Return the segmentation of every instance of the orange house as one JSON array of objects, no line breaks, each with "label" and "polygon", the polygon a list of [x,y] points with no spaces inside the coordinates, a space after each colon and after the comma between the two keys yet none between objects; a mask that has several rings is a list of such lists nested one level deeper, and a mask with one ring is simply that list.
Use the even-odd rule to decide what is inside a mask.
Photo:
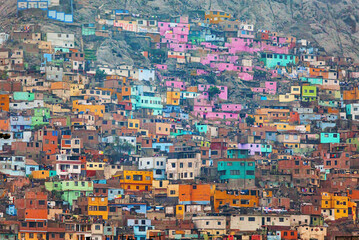
[{"label": "orange house", "polygon": [[344,90],[343,93],[343,100],[358,100],[359,98],[359,89],[357,88],[353,88],[355,89],[348,90]]},{"label": "orange house", "polygon": [[44,151],[46,155],[51,155],[57,153],[58,153],[58,131],[49,129],[46,129],[42,130],[42,129],[38,131],[38,139],[42,141],[43,151]]},{"label": "orange house", "polygon": [[213,24],[217,24],[225,20],[229,20],[231,17],[231,15],[230,14],[223,11],[209,11],[209,12],[205,14],[205,19],[207,22],[208,23]]},{"label": "orange house", "polygon": [[9,121],[10,122],[8,119],[0,119],[0,130],[3,131],[9,131],[10,125]]},{"label": "orange house", "polygon": [[0,96],[0,110],[3,111],[9,111],[9,105],[10,101],[9,99],[9,95],[5,94],[1,95]]},{"label": "orange house", "polygon": [[200,185],[179,185],[179,203],[182,204],[208,204],[210,203],[211,195],[211,185],[207,184],[202,184]]},{"label": "orange house", "polygon": [[122,94],[122,100],[130,100],[131,92],[131,87],[127,86],[124,86],[122,87],[122,91],[121,96]]},{"label": "orange house", "polygon": [[258,207],[259,205],[259,191],[257,190],[250,190],[226,191],[216,190],[215,189],[213,201],[214,199],[214,207],[216,212],[218,212],[220,206],[228,205],[232,207]]},{"label": "orange house", "polygon": [[281,233],[281,239],[286,240],[294,240],[298,239],[298,232],[295,230],[282,230]]},{"label": "orange house", "polygon": [[310,77],[323,77],[324,79],[328,79],[329,77],[329,72],[322,68],[309,68],[310,70]]},{"label": "orange house", "polygon": [[17,199],[15,201],[15,205],[18,211],[18,219],[21,220],[29,221],[34,220],[38,221],[39,220],[47,220],[47,194],[42,192],[38,192],[30,191],[25,193],[25,198]]}]

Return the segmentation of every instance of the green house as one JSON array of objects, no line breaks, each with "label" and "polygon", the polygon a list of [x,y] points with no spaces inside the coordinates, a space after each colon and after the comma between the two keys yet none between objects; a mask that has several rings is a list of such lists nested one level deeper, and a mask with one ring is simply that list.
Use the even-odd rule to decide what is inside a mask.
[{"label": "green house", "polygon": [[35,94],[34,93],[26,92],[14,92],[13,96],[14,100],[19,101],[34,101],[35,97]]},{"label": "green house", "polygon": [[41,107],[37,108],[35,108],[34,111],[34,116],[37,117],[44,117],[48,119],[51,117],[51,113],[49,108]]},{"label": "green house", "polygon": [[82,35],[84,36],[88,36],[95,35],[96,29],[95,24],[91,23],[89,24],[83,24],[82,27]]},{"label": "green house", "polygon": [[265,66],[268,68],[275,68],[278,66],[286,66],[289,64],[295,64],[295,57],[292,55],[283,54],[269,53],[261,53],[261,57],[260,61],[264,63],[264,67]]},{"label": "green house", "polygon": [[44,125],[49,124],[49,120],[51,116],[51,114],[50,109],[46,108],[35,108],[34,111],[34,116],[32,116],[31,121],[31,126],[33,127],[39,125]]},{"label": "green house", "polygon": [[317,97],[317,87],[315,86],[302,86],[302,100],[306,102],[308,102],[315,101]]},{"label": "green house", "polygon": [[255,179],[255,161],[253,160],[247,160],[242,159],[244,160],[234,160],[220,161],[219,160],[217,169],[220,176],[220,180],[225,181],[225,180],[234,179]]},{"label": "green house", "polygon": [[67,202],[71,205],[72,205],[74,200],[81,196],[87,196],[91,193],[93,193],[93,183],[90,181],[61,181],[57,182],[46,182],[45,185],[46,190],[51,192],[53,191],[62,193],[61,198],[62,200]]}]

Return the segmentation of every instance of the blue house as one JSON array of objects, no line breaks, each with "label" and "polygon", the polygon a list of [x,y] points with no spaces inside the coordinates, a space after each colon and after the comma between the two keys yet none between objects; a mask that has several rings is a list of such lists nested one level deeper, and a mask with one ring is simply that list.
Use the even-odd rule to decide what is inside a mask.
[{"label": "blue house", "polygon": [[32,125],[31,117],[29,116],[12,116],[11,115],[10,120],[11,131],[16,132],[18,131],[29,130],[31,129],[31,123]]},{"label": "blue house", "polygon": [[153,69],[141,69],[137,70],[139,71],[138,77],[139,75],[139,81],[143,81],[141,80],[148,81],[154,81],[155,79],[155,70]]},{"label": "blue house", "polygon": [[173,146],[173,143],[165,142],[154,142],[156,143],[152,143],[152,148],[159,149],[160,151],[164,151],[169,152],[170,145],[171,146]]},{"label": "blue house", "polygon": [[151,224],[151,220],[147,219],[128,219],[127,225],[128,227],[132,227],[134,232],[134,236],[136,240],[145,240],[146,238],[147,230],[149,230],[153,229],[153,226]]},{"label": "blue house", "polygon": [[26,176],[30,175],[33,171],[37,171],[41,169],[39,169],[39,164],[37,164],[34,160],[30,159],[26,159],[25,166],[25,172]]},{"label": "blue house", "polygon": [[122,198],[124,195],[124,189],[108,189],[108,199],[109,201],[113,200],[117,198]]},{"label": "blue house", "polygon": [[8,205],[8,207],[6,209],[6,214],[10,215],[11,216],[16,216],[17,214],[17,208],[16,210],[15,205]]}]

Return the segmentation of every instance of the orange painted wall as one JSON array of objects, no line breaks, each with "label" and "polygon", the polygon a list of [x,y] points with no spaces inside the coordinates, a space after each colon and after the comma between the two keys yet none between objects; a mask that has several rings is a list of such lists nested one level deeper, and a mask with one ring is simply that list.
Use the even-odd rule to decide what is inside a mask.
[{"label": "orange painted wall", "polygon": [[0,110],[3,111],[9,111],[9,104],[10,100],[9,99],[9,95],[5,94],[1,95],[0,96]]}]

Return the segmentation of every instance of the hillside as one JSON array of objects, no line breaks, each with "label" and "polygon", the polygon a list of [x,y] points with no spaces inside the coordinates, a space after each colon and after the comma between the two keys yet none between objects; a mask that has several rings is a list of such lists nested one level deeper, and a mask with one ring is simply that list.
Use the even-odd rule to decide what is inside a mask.
[{"label": "hillside", "polygon": [[[75,21],[79,23],[86,23],[93,21],[99,10],[122,8],[128,9],[133,12],[148,15],[162,14],[175,16],[188,13],[192,10],[205,10],[212,9],[228,11],[236,17],[242,19],[255,23],[257,28],[262,28],[285,33],[291,34],[299,38],[306,38],[317,43],[326,50],[327,53],[353,57],[359,61],[359,34],[358,30],[359,12],[359,0],[242,0],[238,1],[232,0],[127,0],[74,0],[75,6]],[[0,25],[8,28],[11,22],[16,21],[16,1],[10,0],[0,0],[0,18],[5,20]]]}]

